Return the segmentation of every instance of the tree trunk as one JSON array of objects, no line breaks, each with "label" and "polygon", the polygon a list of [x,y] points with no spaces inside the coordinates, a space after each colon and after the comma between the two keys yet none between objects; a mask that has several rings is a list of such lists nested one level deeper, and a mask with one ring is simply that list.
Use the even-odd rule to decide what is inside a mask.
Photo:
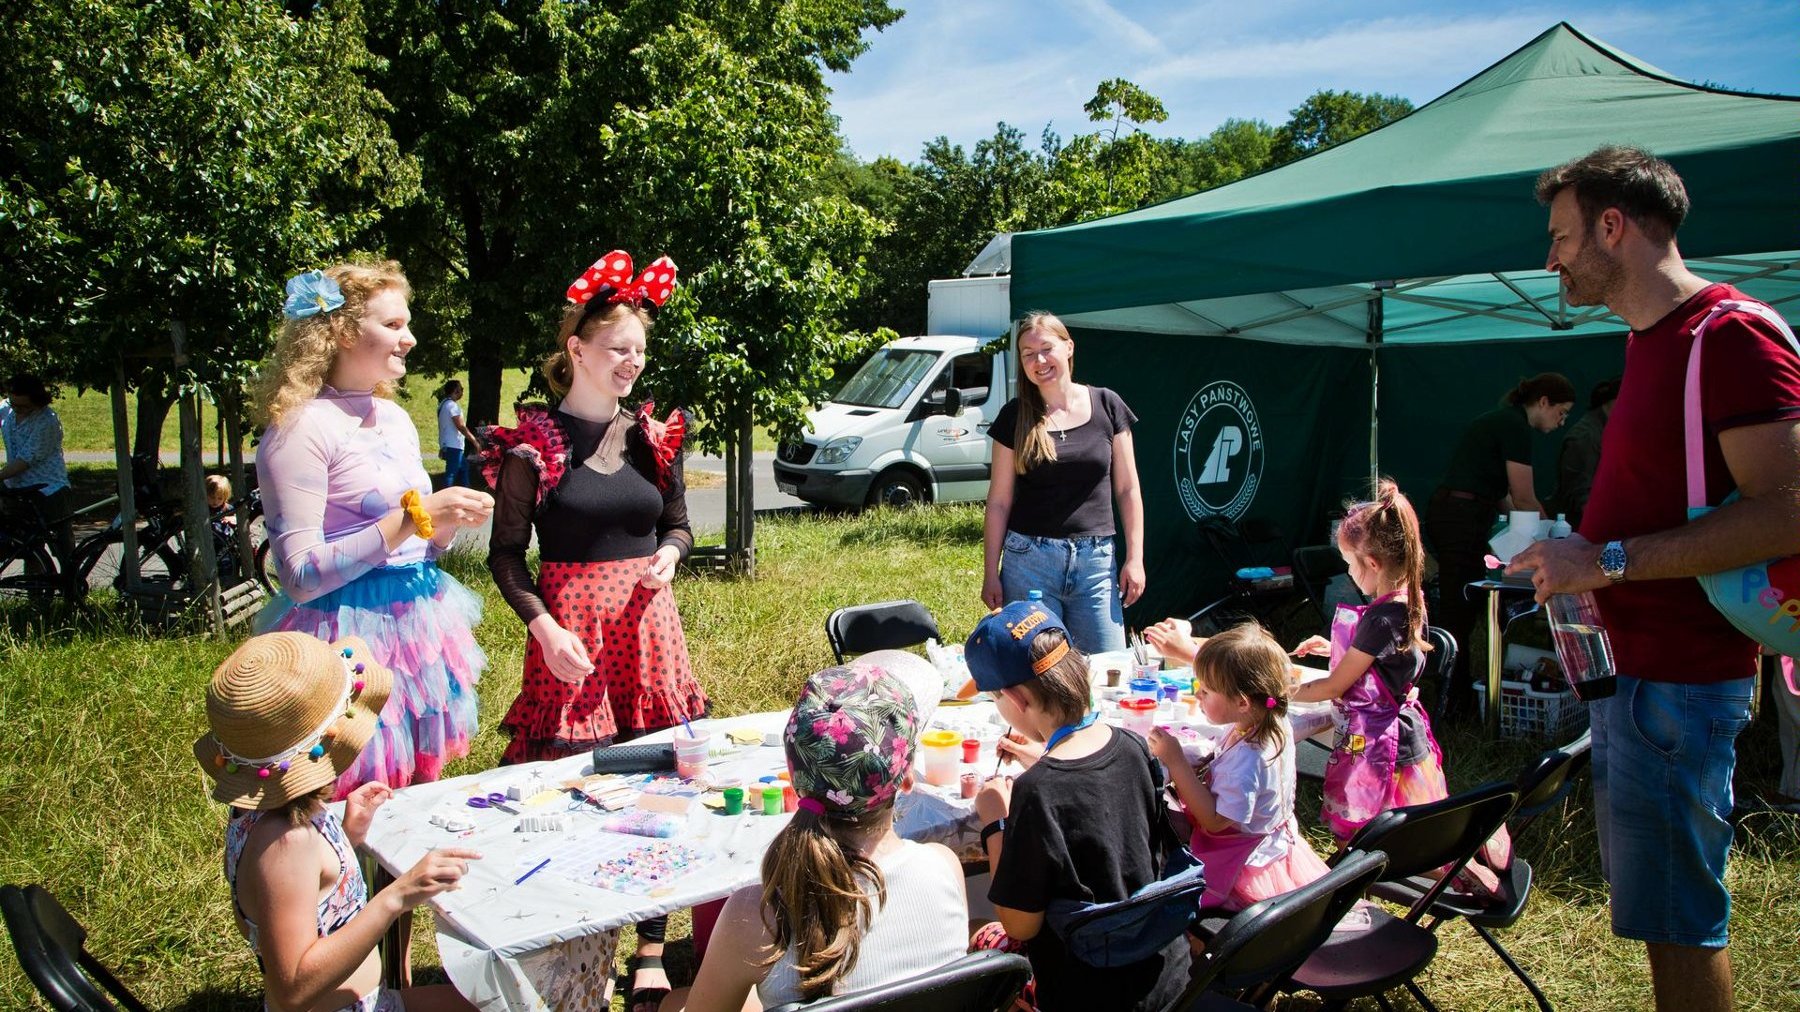
[{"label": "tree trunk", "polygon": [[754,576],[754,520],[753,441],[754,425],[748,413],[742,413],[732,426],[733,436],[726,444],[726,543],[727,563],[733,570],[746,576]]},{"label": "tree trunk", "polygon": [[159,460],[161,436],[168,413],[173,403],[167,378],[158,372],[148,370],[140,375],[137,395],[135,433],[132,451],[134,455],[148,455]]},{"label": "tree trunk", "polygon": [[[480,425],[499,424],[503,421],[500,404],[503,364],[495,349],[478,345],[471,339],[468,349],[468,400],[467,423],[472,428]],[[511,423],[510,404],[504,420]]]},{"label": "tree trunk", "polygon": [[[179,424],[180,454],[183,482],[183,524],[186,536],[186,559],[192,592],[203,603],[210,631],[216,634],[224,632],[216,559],[212,541],[204,483],[203,433],[200,424],[197,392],[180,398]],[[175,366],[179,371],[188,361],[185,345],[186,329],[181,321],[171,321],[170,334]]]}]

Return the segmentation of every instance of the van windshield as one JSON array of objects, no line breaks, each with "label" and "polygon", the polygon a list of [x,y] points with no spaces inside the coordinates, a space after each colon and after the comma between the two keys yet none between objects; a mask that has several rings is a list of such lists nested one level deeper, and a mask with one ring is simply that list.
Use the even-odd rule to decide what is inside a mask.
[{"label": "van windshield", "polygon": [[875,408],[896,408],[904,404],[921,381],[931,372],[939,357],[936,351],[889,349],[881,349],[859,369],[834,399],[840,403]]}]

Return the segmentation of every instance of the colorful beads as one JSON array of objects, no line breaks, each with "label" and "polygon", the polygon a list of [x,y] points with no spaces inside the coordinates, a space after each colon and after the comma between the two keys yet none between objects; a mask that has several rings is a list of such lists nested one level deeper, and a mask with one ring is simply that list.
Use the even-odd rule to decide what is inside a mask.
[{"label": "colorful beads", "polygon": [[309,754],[313,759],[318,759],[323,757],[325,753],[325,747],[322,742],[316,744],[309,750]]},{"label": "colorful beads", "polygon": [[351,658],[353,655],[353,649],[348,647],[344,647],[341,652],[343,657],[347,659]]},{"label": "colorful beads", "polygon": [[268,779],[271,774],[271,767],[259,767],[257,771],[257,776],[261,779]]},{"label": "colorful beads", "polygon": [[228,774],[236,774],[239,770],[238,764],[234,761],[228,761],[225,765],[225,769]]}]

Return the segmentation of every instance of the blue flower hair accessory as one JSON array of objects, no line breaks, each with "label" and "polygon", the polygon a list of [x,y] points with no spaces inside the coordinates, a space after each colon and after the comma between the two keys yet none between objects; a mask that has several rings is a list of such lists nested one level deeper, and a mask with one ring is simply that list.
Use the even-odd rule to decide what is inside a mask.
[{"label": "blue flower hair accessory", "polygon": [[345,299],[337,282],[317,269],[293,276],[286,283],[286,299],[283,310],[285,318],[297,320],[338,309],[345,304]]}]

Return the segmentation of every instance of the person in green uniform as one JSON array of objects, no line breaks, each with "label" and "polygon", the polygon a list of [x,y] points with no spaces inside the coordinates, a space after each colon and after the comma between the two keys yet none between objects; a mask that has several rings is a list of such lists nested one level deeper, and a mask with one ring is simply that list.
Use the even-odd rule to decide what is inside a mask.
[{"label": "person in green uniform", "polygon": [[1576,399],[1575,387],[1559,373],[1543,373],[1520,382],[1505,398],[1502,406],[1476,417],[1461,434],[1444,477],[1429,502],[1424,527],[1438,563],[1438,607],[1432,623],[1448,630],[1460,646],[1452,673],[1449,708],[1453,713],[1469,704],[1471,660],[1470,637],[1477,615],[1476,604],[1465,597],[1465,586],[1484,577],[1488,535],[1498,514],[1516,510],[1543,512],[1536,493],[1531,463],[1533,430],[1550,434],[1564,423]]}]

